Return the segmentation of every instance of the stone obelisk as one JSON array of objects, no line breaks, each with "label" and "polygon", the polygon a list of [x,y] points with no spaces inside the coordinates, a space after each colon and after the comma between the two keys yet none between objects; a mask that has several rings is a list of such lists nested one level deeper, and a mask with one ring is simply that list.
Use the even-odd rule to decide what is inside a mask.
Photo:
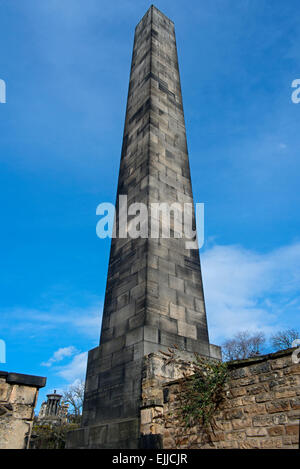
[{"label": "stone obelisk", "polygon": [[[100,345],[89,352],[83,413],[82,428],[70,434],[67,448],[139,448],[139,413],[143,359],[146,355],[176,345],[184,351],[219,358],[220,354],[219,348],[209,344],[205,306],[198,249],[187,249],[185,237],[123,238],[117,237],[112,239],[102,325]],[[142,202],[149,207],[153,203],[193,203],[190,173],[174,26],[173,22],[152,5],[135,29],[135,33],[121,158],[117,196],[117,213],[119,195],[127,195],[128,206],[135,202]],[[121,228],[117,218],[116,222],[117,234]],[[149,209],[149,226],[152,213]],[[173,220],[171,232],[175,225]]]}]

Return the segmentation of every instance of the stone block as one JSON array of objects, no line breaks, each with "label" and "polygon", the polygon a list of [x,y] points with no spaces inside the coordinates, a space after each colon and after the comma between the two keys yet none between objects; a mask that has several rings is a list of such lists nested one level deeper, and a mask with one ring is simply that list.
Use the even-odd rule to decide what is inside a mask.
[{"label": "stone block", "polygon": [[287,435],[298,435],[299,437],[299,424],[295,424],[293,425],[285,425],[285,430]]},{"label": "stone block", "polygon": [[249,437],[258,437],[267,436],[268,434],[266,429],[264,428],[257,427],[255,428],[251,428],[251,427],[246,429],[246,435]]},{"label": "stone block", "polygon": [[26,449],[26,435],[30,434],[31,430],[32,422],[25,420],[8,417],[1,419],[0,432],[0,449]]},{"label": "stone block", "polygon": [[186,319],[185,311],[185,307],[177,305],[177,304],[170,303],[170,317],[179,321],[180,321],[184,322]]},{"label": "stone block", "polygon": [[282,439],[266,438],[267,439],[262,439],[260,442],[260,448],[263,449],[279,449],[283,447]]},{"label": "stone block", "polygon": [[197,339],[197,330],[196,326],[187,324],[187,323],[182,321],[178,321],[177,324],[178,330],[178,334],[181,336],[188,337],[193,339]]},{"label": "stone block", "polygon": [[144,340],[147,341],[157,343],[159,342],[159,333],[158,328],[150,326],[144,326]]},{"label": "stone block", "polygon": [[285,432],[284,426],[282,425],[278,425],[273,427],[268,428],[268,432],[269,436],[282,436]]},{"label": "stone block", "polygon": [[5,379],[0,379],[0,401],[8,401],[11,389],[11,387],[8,383],[7,384]]},{"label": "stone block", "polygon": [[244,411],[246,414],[255,415],[264,414],[266,413],[266,409],[265,404],[250,404],[244,407]]},{"label": "stone block", "polygon": [[[178,291],[177,294],[177,299],[178,305],[192,310],[194,307],[194,298],[180,291]],[[176,302],[174,301],[173,301],[174,303]]]},{"label": "stone block", "polygon": [[291,408],[295,410],[296,409],[300,409],[300,397],[297,397],[289,400]]},{"label": "stone block", "polygon": [[132,345],[138,343],[143,340],[143,327],[139,327],[130,331],[126,334],[126,339],[125,344],[127,347]]},{"label": "stone block", "polygon": [[169,275],[169,287],[175,290],[179,290],[183,292],[184,290],[184,281],[181,279],[172,275]]},{"label": "stone block", "polygon": [[33,405],[35,404],[36,395],[37,393],[37,389],[33,387],[24,386],[18,385],[13,385],[10,397],[10,401],[12,404]]},{"label": "stone block", "polygon": [[269,413],[273,413],[284,412],[290,409],[290,405],[288,400],[284,400],[278,401],[280,400],[276,400],[266,403],[266,408],[268,412]]}]

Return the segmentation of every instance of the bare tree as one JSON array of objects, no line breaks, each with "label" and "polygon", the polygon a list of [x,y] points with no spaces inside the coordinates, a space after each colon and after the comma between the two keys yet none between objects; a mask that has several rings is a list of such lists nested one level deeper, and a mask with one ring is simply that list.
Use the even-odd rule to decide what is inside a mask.
[{"label": "bare tree", "polygon": [[74,384],[69,386],[69,387],[63,394],[63,401],[71,406],[70,410],[71,415],[73,415],[75,419],[75,420],[79,420],[81,416],[84,396],[84,389],[85,383],[82,381],[78,381],[78,382]]},{"label": "bare tree", "polygon": [[251,334],[247,331],[242,331],[238,333],[232,338],[228,340],[223,343],[222,348],[223,356],[226,361],[246,359],[247,358],[256,356],[261,355],[262,348],[266,340],[264,334],[259,332]]},{"label": "bare tree", "polygon": [[271,341],[272,345],[275,350],[281,350],[291,348],[292,346],[293,341],[299,338],[300,338],[300,333],[296,330],[291,328],[286,330],[280,331],[276,334],[271,337]]}]

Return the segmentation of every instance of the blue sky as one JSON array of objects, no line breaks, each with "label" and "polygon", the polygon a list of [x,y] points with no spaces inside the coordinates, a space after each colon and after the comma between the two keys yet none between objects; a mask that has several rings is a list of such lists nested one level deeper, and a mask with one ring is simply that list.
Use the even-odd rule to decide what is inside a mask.
[{"label": "blue sky", "polygon": [[[96,237],[96,206],[103,201],[114,202],[117,182],[134,28],[150,5],[146,1],[54,0],[29,0],[25,2],[0,0],[0,76],[7,84],[7,104],[0,104],[1,226],[0,338],[7,343],[7,363],[0,365],[3,370],[48,376],[47,389],[41,392],[41,401],[46,391],[63,388],[84,375],[86,352],[98,344],[110,242]],[[194,196],[195,202],[205,202],[205,243],[201,253],[211,342],[219,343],[241,329],[264,330],[268,335],[287,327],[299,328],[300,242],[300,193],[299,188],[300,106],[291,102],[291,82],[300,76],[300,21],[297,2],[293,0],[226,0],[198,1],[161,0],[154,4],[175,22]]]}]

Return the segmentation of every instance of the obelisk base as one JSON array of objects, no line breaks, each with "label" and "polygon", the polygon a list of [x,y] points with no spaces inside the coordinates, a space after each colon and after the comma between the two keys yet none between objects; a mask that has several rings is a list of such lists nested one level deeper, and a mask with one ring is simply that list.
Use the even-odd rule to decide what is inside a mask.
[{"label": "obelisk base", "polygon": [[[146,448],[158,449],[163,447],[159,432],[145,431],[145,415],[150,407],[162,407],[164,402],[163,385],[167,383],[182,377],[195,357],[193,352],[179,351],[175,350],[176,359],[169,361],[167,356],[160,352],[151,353],[130,363],[124,363],[121,368],[116,368],[112,374],[109,383],[109,394],[112,399],[120,386],[116,385],[115,390],[112,379],[121,379],[129,373],[134,382],[133,395],[128,394],[122,410],[115,406],[113,400],[110,405],[106,403],[106,414],[99,403],[99,399],[107,397],[107,388],[104,383],[99,389],[93,391],[92,387],[97,385],[96,375],[88,374],[86,383],[85,410],[84,408],[82,427],[69,433],[67,438],[66,449],[137,449]],[[94,361],[101,356],[101,345],[89,352],[88,370],[96,373],[101,364],[95,368]],[[221,360],[221,351],[220,347],[210,344],[210,355],[205,354],[203,357],[216,360]],[[108,418],[97,422],[97,410]],[[168,348],[162,345],[161,350],[169,354]],[[122,417],[117,417],[117,411],[122,411]],[[94,415],[95,424],[90,424]],[[123,394],[124,387],[118,391]]]}]

